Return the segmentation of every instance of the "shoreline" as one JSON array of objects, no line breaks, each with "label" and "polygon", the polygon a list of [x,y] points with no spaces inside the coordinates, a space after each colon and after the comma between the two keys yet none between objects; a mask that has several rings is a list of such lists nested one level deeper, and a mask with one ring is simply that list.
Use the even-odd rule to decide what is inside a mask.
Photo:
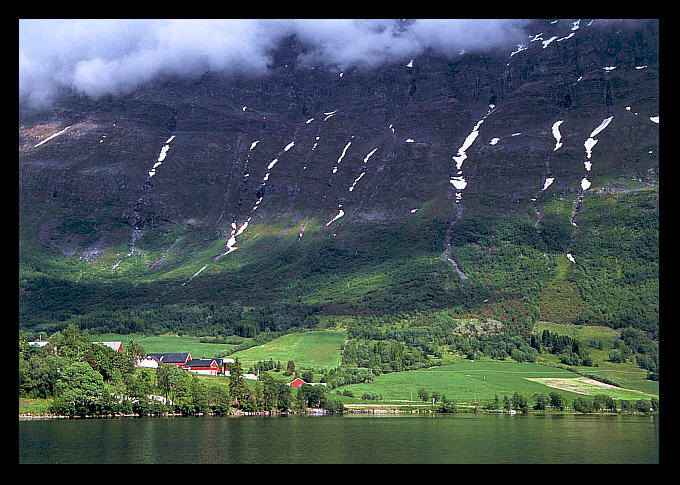
[{"label": "shoreline", "polygon": [[649,416],[658,415],[658,413],[645,413],[633,412],[624,414],[619,412],[603,412],[583,413],[576,411],[531,411],[524,414],[520,412],[511,413],[504,410],[467,410],[450,413],[440,413],[433,409],[423,410],[414,409],[408,410],[378,408],[374,409],[347,409],[342,413],[331,414],[321,409],[315,409],[305,413],[295,412],[288,412],[284,413],[276,411],[272,412],[265,411],[245,412],[238,410],[225,414],[201,413],[193,415],[186,415],[179,413],[166,413],[159,415],[153,415],[141,416],[137,414],[102,415],[71,416],[48,414],[41,415],[19,414],[19,421],[58,419],[95,419],[134,418],[147,417],[160,418],[218,416],[286,416],[290,415],[319,416],[350,414],[376,414],[380,415],[393,414],[440,414],[444,415],[459,414],[502,414],[510,416],[535,416],[558,415],[596,415],[605,416],[642,415]]}]

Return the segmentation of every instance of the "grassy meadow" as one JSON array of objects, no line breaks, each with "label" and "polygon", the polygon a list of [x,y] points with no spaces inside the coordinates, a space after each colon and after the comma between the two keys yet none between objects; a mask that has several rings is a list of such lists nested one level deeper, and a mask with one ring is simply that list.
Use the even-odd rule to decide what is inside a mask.
[{"label": "grassy meadow", "polygon": [[293,361],[296,367],[330,368],[337,367],[340,363],[341,352],[340,348],[346,339],[346,332],[327,330],[287,334],[272,341],[255,347],[234,353],[230,357],[237,358],[246,367],[259,361],[267,361],[272,360],[281,362],[284,366],[289,361]]},{"label": "grassy meadow", "polygon": [[146,353],[173,352],[190,352],[193,358],[206,358],[223,357],[229,355],[237,345],[222,344],[218,343],[203,343],[199,341],[199,337],[185,336],[178,336],[175,334],[168,334],[156,336],[147,336],[140,334],[124,334],[126,335],[108,333],[92,335],[92,341],[121,341],[124,347],[131,341],[133,341],[142,346]]},{"label": "grassy meadow", "polygon": [[[339,388],[343,391],[350,390],[356,398],[366,393],[382,395],[384,401],[418,401],[417,393],[422,387],[431,393],[435,391],[458,403],[483,403],[493,399],[496,394],[501,400],[504,394],[510,398],[515,391],[529,398],[535,393],[561,392],[569,402],[578,397],[597,394],[604,394],[619,399],[650,399],[653,395],[626,389],[608,389],[573,381],[581,377],[567,370],[533,363],[519,363],[511,361],[501,361],[482,360],[478,361],[468,361],[412,371],[384,374],[376,377],[372,383],[347,385]],[[588,394],[582,394],[550,386],[539,381],[529,380],[536,379],[556,378],[565,384]]]}]

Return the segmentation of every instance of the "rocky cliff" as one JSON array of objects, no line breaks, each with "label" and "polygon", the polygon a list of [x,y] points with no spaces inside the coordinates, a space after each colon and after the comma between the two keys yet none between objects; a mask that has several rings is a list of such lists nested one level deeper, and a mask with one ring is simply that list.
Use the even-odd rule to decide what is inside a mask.
[{"label": "rocky cliff", "polygon": [[152,273],[175,267],[164,262],[187,257],[177,251],[186,228],[200,231],[206,247],[192,246],[192,278],[199,279],[219,260],[223,263],[269,227],[277,227],[277,238],[293,232],[297,240],[335,238],[343,248],[362,248],[363,231],[435,221],[431,244],[438,252],[449,251],[461,221],[478,218],[518,216],[540,219],[546,205],[559,196],[578,212],[583,196],[632,180],[653,185],[658,181],[659,103],[658,60],[658,21],[615,22],[543,19],[529,23],[525,42],[506,51],[483,55],[460,53],[447,57],[425,55],[373,69],[353,68],[343,72],[297,64],[298,56],[306,47],[293,36],[281,44],[267,75],[253,77],[208,73],[195,80],[165,78],[149,82],[130,94],[92,99],[70,94],[48,113],[22,114],[19,124],[19,206],[21,239],[57,249],[64,257],[106,262],[106,278],[122,269],[143,241],[149,250],[146,272]]}]

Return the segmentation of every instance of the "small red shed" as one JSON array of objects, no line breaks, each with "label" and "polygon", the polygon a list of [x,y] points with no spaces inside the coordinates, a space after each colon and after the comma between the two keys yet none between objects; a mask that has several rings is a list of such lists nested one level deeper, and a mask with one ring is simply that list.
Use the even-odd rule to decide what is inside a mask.
[{"label": "small red shed", "polygon": [[295,378],[289,385],[289,386],[297,388],[301,387],[304,384],[306,384],[306,382],[299,378]]}]

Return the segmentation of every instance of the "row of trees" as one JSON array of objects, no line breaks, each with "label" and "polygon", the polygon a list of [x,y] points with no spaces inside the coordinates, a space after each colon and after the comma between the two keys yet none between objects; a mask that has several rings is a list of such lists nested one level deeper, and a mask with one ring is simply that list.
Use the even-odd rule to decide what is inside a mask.
[{"label": "row of trees", "polygon": [[[430,321],[426,326],[402,326],[388,324],[381,328],[365,323],[351,323],[348,327],[348,341],[343,350],[343,365],[347,365],[373,369],[376,373],[418,369],[437,365],[433,358],[443,357],[441,347],[447,346],[450,350],[460,353],[473,360],[485,356],[497,359],[511,358],[519,362],[535,362],[541,348],[532,336],[531,344],[524,337],[510,332],[504,333],[495,332],[462,334],[458,329],[459,320],[441,320]],[[576,351],[583,353],[577,343]]]},{"label": "row of trees", "polygon": [[535,349],[540,353],[546,352],[560,356],[560,362],[572,366],[595,366],[593,362],[584,346],[577,340],[569,336],[553,333],[546,329],[541,334],[540,339],[533,334],[530,336],[530,346]]}]

